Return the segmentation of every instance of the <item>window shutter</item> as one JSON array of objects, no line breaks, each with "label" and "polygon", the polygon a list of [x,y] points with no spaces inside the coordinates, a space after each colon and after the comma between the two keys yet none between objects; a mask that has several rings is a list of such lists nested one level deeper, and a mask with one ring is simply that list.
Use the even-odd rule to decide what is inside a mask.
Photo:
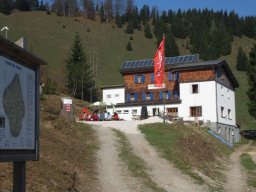
[{"label": "window shutter", "polygon": [[171,91],[168,91],[168,99],[172,98],[171,97]]},{"label": "window shutter", "polygon": [[142,83],[146,82],[145,81],[145,75],[142,75],[141,79],[142,77]]},{"label": "window shutter", "polygon": [[171,78],[171,72],[168,72],[168,79],[170,82]]},{"label": "window shutter", "polygon": [[163,98],[163,92],[161,90],[160,95],[160,100],[164,99]]},{"label": "window shutter", "polygon": [[130,102],[130,94],[127,94],[127,101]]},{"label": "window shutter", "polygon": [[151,73],[151,83],[154,83],[154,73]]},{"label": "window shutter", "polygon": [[138,94],[135,94],[134,97],[135,97],[135,101],[138,101]]},{"label": "window shutter", "polygon": [[153,94],[154,93],[150,92],[150,101],[153,101]]},{"label": "window shutter", "polygon": [[179,78],[179,72],[176,72],[176,79],[178,82]]},{"label": "window shutter", "polygon": [[146,93],[142,93],[142,100],[145,101],[146,99]]},{"label": "window shutter", "polygon": [[177,92],[178,91],[174,91],[174,97],[176,100],[179,96]]},{"label": "window shutter", "polygon": [[136,75],[134,75],[134,82],[137,83],[138,83],[138,76]]}]

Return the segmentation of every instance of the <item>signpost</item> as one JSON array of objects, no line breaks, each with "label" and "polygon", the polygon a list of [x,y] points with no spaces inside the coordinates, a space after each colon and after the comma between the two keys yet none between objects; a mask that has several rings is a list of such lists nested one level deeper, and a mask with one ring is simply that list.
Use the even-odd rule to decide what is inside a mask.
[{"label": "signpost", "polygon": [[13,162],[13,191],[25,192],[26,188],[26,184],[25,180],[26,176],[26,161],[31,160],[39,160],[39,89],[40,69],[40,65],[46,64],[46,62],[38,58],[27,51],[19,47],[13,43],[1,37],[0,38],[0,117],[0,162]]}]

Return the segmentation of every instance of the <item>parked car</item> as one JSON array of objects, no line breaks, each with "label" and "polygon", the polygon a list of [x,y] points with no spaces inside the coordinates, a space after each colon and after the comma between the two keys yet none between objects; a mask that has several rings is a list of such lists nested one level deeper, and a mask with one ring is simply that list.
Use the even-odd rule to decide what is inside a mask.
[{"label": "parked car", "polygon": [[241,131],[240,132],[240,133],[244,138],[249,139],[256,139],[256,130],[243,130]]}]

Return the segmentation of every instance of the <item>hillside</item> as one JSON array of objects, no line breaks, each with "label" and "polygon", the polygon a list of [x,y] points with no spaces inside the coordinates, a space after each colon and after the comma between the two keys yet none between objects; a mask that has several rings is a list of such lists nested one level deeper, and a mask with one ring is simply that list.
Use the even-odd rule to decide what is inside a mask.
[{"label": "hillside", "polygon": [[[97,149],[99,145],[97,136],[93,130],[87,125],[83,125],[79,123],[72,124],[57,116],[60,111],[60,103],[61,101],[59,96],[47,96],[41,101],[40,136],[40,161],[28,161],[26,165],[27,169],[26,179],[27,183],[27,191],[38,191],[42,192],[57,191],[97,191],[96,170],[96,161],[95,161]],[[12,163],[4,163],[0,162],[0,192],[12,191]]]},{"label": "hillside", "polygon": [[[63,86],[65,82],[64,76],[65,60],[66,59],[74,39],[75,33],[79,32],[88,60],[92,60],[97,63],[98,69],[98,74],[96,82],[98,86],[110,85],[123,83],[122,77],[118,71],[123,61],[128,60],[145,59],[152,58],[156,50],[156,39],[151,40],[144,38],[144,31],[137,31],[132,35],[134,40],[131,40],[133,51],[126,51],[127,42],[130,41],[130,35],[124,33],[124,29],[119,29],[113,24],[100,24],[98,21],[94,22],[87,20],[81,20],[73,18],[62,17],[58,17],[54,14],[48,15],[44,12],[19,12],[17,11],[8,16],[0,14],[0,25],[9,27],[8,37],[11,41],[15,41],[24,35],[28,40],[28,49],[48,62],[47,70],[49,77],[59,85]],[[249,116],[246,103],[248,101],[246,93],[248,87],[246,73],[244,72],[239,72],[235,70],[237,52],[240,45],[247,54],[255,41],[256,40],[244,37],[242,38],[235,37],[232,46],[232,53],[228,56],[221,58],[226,59],[239,82],[240,86],[237,90],[236,94],[237,120],[240,125],[244,128],[250,127],[251,128],[256,127],[256,122]],[[177,41],[181,55],[190,54],[186,48],[186,40],[177,39]],[[3,36],[6,34],[2,32],[1,35]]]}]

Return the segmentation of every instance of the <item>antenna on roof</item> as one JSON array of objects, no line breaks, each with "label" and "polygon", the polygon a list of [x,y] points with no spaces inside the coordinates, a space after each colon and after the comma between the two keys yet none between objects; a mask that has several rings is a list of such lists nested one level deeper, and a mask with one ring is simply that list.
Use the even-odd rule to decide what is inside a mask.
[{"label": "antenna on roof", "polygon": [[6,26],[5,26],[0,30],[3,31],[5,30],[6,32],[5,37],[7,40],[7,33],[9,30],[10,29]]}]

